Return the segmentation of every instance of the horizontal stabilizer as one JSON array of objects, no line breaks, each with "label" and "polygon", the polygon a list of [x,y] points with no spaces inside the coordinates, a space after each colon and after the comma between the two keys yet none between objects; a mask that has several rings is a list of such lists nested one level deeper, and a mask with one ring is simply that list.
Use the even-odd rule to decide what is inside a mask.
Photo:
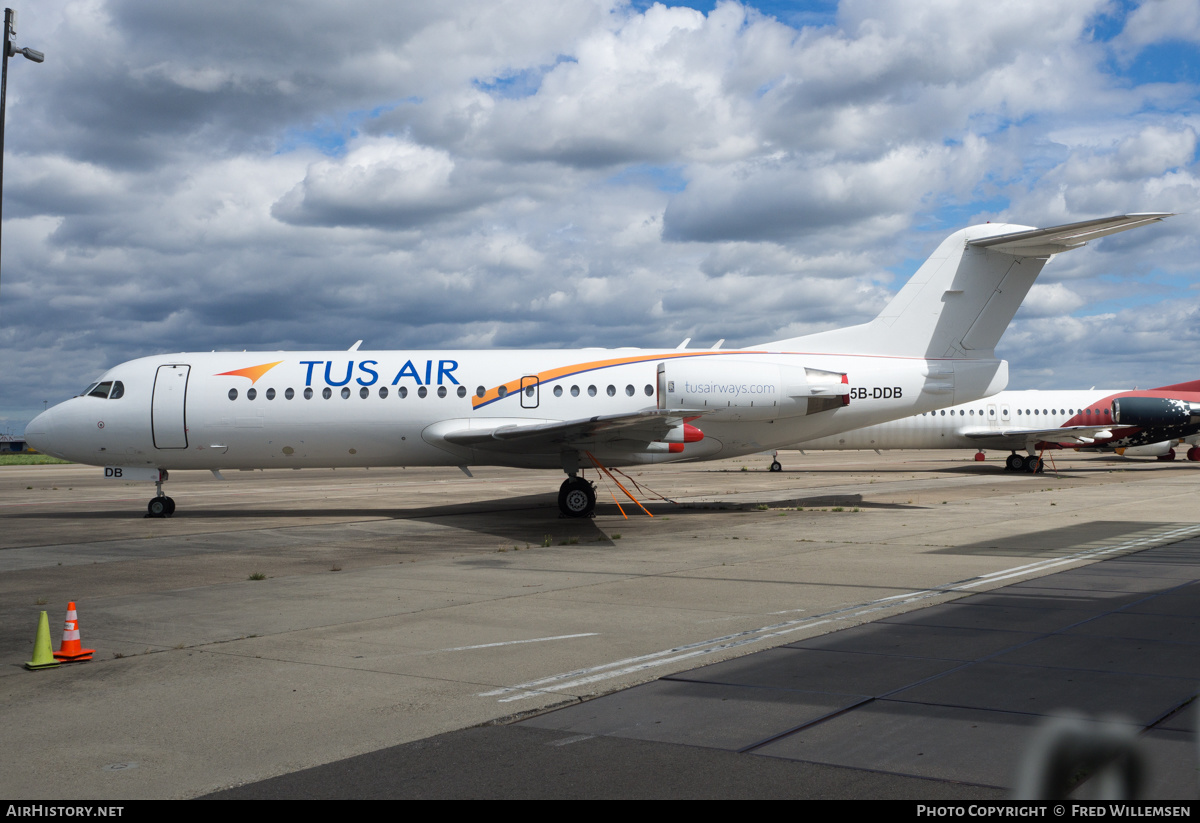
[{"label": "horizontal stabilizer", "polygon": [[1103,218],[1041,229],[1037,229],[986,237],[968,241],[968,245],[1020,256],[1044,256],[1060,253],[1083,246],[1090,240],[1160,221],[1173,213],[1139,213]]}]

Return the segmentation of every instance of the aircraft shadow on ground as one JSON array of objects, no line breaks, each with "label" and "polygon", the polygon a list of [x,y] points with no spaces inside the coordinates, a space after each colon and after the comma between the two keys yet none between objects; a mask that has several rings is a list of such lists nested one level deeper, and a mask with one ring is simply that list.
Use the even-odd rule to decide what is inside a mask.
[{"label": "aircraft shadow on ground", "polygon": [[[478,515],[516,516],[527,517],[535,513],[540,521],[584,522],[591,519],[559,517],[556,494],[543,493],[480,501],[403,508],[347,506],[325,506],[321,508],[188,508],[185,496],[179,498],[173,519],[289,519],[312,518],[381,519],[416,519]],[[637,498],[653,514],[702,514],[717,511],[753,511],[764,505],[771,509],[785,509],[846,506],[876,509],[908,509],[922,506],[866,501],[858,494],[818,494],[771,500],[686,502],[676,503],[669,500]],[[49,511],[28,511],[6,515],[7,519],[92,520],[113,520],[146,519],[144,508],[132,507],[127,510],[103,510],[83,511],[64,509]],[[627,499],[619,500],[620,508],[610,500],[597,502],[596,514],[607,516],[620,516],[622,511],[629,516],[646,516],[636,503]]]}]

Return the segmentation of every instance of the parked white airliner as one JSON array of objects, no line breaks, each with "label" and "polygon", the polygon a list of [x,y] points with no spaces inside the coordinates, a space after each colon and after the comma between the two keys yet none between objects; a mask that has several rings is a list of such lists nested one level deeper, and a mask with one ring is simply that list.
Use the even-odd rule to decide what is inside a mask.
[{"label": "parked white airliner", "polygon": [[[1147,390],[1109,390],[1005,391],[980,400],[815,439],[792,446],[803,451],[840,450],[943,449],[1005,449],[1012,452],[1005,461],[1008,470],[1042,471],[1041,452],[1065,448],[1112,451],[1133,456],[1153,456],[1174,460],[1174,446],[1200,436],[1200,380]],[[1187,449],[1188,460],[1200,460],[1200,446]],[[783,467],[776,459],[770,470],[779,472]],[[1020,449],[1028,452],[1025,458],[1017,454]]]},{"label": "parked white airliner", "polygon": [[1124,215],[1045,229],[989,223],[959,230],[945,239],[877,318],[867,324],[735,350],[356,351],[196,353],[144,357],[113,367],[83,393],[42,413],[27,426],[26,439],[39,451],[73,461],[105,466],[106,475],[155,480],[159,490],[147,507],[151,516],[171,515],[176,504],[161,493],[165,470],[379,466],[486,465],[564,469],[558,504],[564,516],[587,516],[595,509],[594,485],[578,475],[580,467],[619,466],[675,460],[702,460],[754,453],[995,394],[1007,383],[1007,363],[995,358],[994,348],[1048,258],[1109,234],[1160,221],[1167,213]]}]

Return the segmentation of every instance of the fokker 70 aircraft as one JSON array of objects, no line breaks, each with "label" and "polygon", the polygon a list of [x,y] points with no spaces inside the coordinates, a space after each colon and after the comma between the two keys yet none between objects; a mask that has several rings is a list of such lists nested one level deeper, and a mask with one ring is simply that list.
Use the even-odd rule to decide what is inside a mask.
[{"label": "fokker 70 aircraft", "polygon": [[161,492],[166,470],[392,466],[483,465],[563,469],[568,476],[559,490],[559,508],[565,516],[587,516],[595,509],[595,489],[578,470],[681,460],[706,460],[754,453],[992,395],[1006,387],[1007,362],[995,359],[994,348],[1048,258],[1103,236],[1161,220],[1169,214],[1145,212],[1042,229],[1006,224],[975,225],[950,234],[875,319],[866,324],[734,350],[356,351],[189,353],[145,357],[117,365],[79,395],[43,412],[26,427],[27,440],[37,450],[73,461],[105,466],[107,475],[155,480],[158,492],[147,507],[153,517],[173,514],[175,503]]},{"label": "fokker 70 aircraft", "polygon": [[[1174,459],[1173,444],[1200,434],[1200,380],[1147,390],[1115,391],[1108,390],[1005,391],[984,399],[811,440],[793,447],[804,451],[886,449],[1006,449],[1012,452],[1006,460],[1007,470],[1042,471],[1040,451],[1063,448],[1116,451],[1126,454]],[[1188,460],[1200,460],[1200,446],[1187,449]],[[778,459],[770,466],[772,471],[782,470]],[[1025,449],[1027,457],[1016,454]]]}]

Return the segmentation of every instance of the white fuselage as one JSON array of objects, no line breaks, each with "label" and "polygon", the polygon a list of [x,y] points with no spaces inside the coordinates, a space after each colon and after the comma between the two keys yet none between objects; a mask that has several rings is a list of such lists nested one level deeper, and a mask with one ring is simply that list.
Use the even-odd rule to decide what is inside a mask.
[{"label": "white fuselage", "polygon": [[929,411],[879,424],[796,443],[793,448],[808,450],[978,448],[983,444],[977,435],[992,431],[998,438],[1003,432],[1018,429],[1051,429],[1072,426],[1107,426],[1111,424],[1110,398],[1121,390],[1090,390],[1020,391],[1004,391],[987,398],[942,409]]},{"label": "white fuselage", "polygon": [[[81,395],[51,408],[29,424],[25,434],[35,448],[73,461],[97,465],[186,469],[502,465],[559,468],[563,459],[554,443],[508,454],[454,445],[441,438],[451,431],[565,421],[658,408],[692,409],[703,414],[692,421],[705,437],[671,453],[665,443],[595,440],[595,456],[614,465],[738,456],[927,411],[960,397],[979,397],[1004,387],[1007,364],[997,360],[955,361],[909,357],[771,352],[604,349],[597,350],[182,353],[141,358],[111,368],[99,382],[121,384],[120,398]],[[806,407],[808,397],[793,402],[779,381],[762,375],[848,374],[849,403]]]}]

